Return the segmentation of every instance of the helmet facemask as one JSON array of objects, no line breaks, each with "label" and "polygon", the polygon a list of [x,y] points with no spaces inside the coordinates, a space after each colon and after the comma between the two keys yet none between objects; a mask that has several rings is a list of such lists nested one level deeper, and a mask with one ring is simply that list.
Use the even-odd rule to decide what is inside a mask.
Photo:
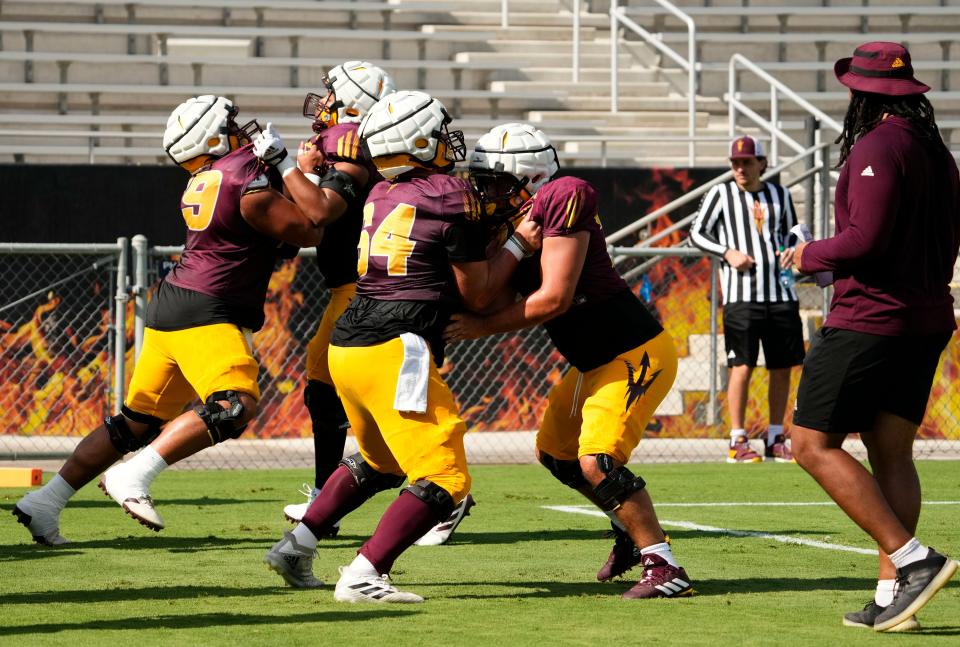
[{"label": "helmet facemask", "polygon": [[437,140],[437,150],[433,161],[434,165],[445,171],[451,170],[456,163],[465,160],[467,150],[462,130],[449,131],[448,125],[453,119],[443,110],[444,120],[440,128],[432,132],[432,136]]},{"label": "helmet facemask", "polygon": [[228,137],[230,144],[230,149],[235,150],[245,145],[252,143],[255,138],[263,131],[255,118],[240,126],[236,123],[235,119],[239,111],[235,105],[230,111],[225,128],[221,128],[221,135]]},{"label": "helmet facemask", "polygon": [[472,168],[469,173],[471,182],[478,193],[483,213],[496,224],[509,220],[518,213],[523,204],[532,196],[527,187],[530,178],[518,178],[507,172],[495,170]]},{"label": "helmet facemask", "polygon": [[344,103],[338,100],[331,81],[328,76],[324,75],[321,80],[322,84],[327,89],[327,94],[322,96],[314,93],[308,93],[305,98],[303,106],[303,116],[313,119],[312,130],[318,134],[330,127],[337,125],[339,110],[344,107]]}]

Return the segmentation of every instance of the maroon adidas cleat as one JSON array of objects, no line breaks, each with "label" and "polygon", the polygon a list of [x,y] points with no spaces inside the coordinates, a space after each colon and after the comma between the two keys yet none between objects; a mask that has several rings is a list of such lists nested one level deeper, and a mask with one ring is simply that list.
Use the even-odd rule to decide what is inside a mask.
[{"label": "maroon adidas cleat", "polygon": [[670,565],[667,561],[655,554],[643,555],[644,574],[640,581],[621,596],[626,599],[639,599],[669,597],[683,597],[692,595],[694,591],[687,575],[683,568]]},{"label": "maroon adidas cleat", "polygon": [[640,551],[626,533],[614,525],[612,533],[615,540],[613,547],[606,562],[596,574],[597,580],[603,582],[621,575],[641,563],[641,556]]}]

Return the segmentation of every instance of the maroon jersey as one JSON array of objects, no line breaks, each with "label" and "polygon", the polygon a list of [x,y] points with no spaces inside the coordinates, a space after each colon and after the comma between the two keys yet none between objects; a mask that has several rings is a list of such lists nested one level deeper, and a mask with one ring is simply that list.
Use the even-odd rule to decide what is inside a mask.
[{"label": "maroon jersey", "polygon": [[437,363],[442,359],[442,330],[453,310],[460,307],[460,299],[450,267],[450,262],[472,262],[485,260],[485,247],[478,200],[467,180],[442,174],[418,173],[391,182],[382,181],[371,190],[364,209],[363,227],[358,244],[358,278],[356,297],[338,321],[331,338],[332,344],[340,346],[364,346],[382,342],[406,332],[420,334],[430,342]]},{"label": "maroon jersey", "polygon": [[442,174],[423,174],[404,181],[378,183],[371,191],[364,209],[363,227],[358,246],[358,274],[357,295],[381,300],[440,301],[459,304],[459,295],[453,281],[450,262],[485,261],[482,236],[471,235],[479,228],[479,204],[471,185],[466,180]]},{"label": "maroon jersey", "polygon": [[263,165],[254,155],[250,146],[244,146],[200,169],[192,175],[181,199],[181,212],[188,228],[186,243],[180,261],[164,280],[167,284],[212,298],[218,303],[234,309],[242,320],[236,323],[258,329],[263,323],[263,306],[269,280],[279,253],[278,241],[258,232],[247,223],[240,213],[240,199],[245,194],[271,188],[271,181]]},{"label": "maroon jersey", "polygon": [[[584,180],[574,177],[561,177],[542,186],[521,209],[520,217],[528,213],[532,220],[542,226],[544,238],[573,235],[584,230],[589,233],[588,250],[576,285],[573,304],[568,311],[543,324],[559,352],[581,371],[591,370],[612,360],[621,353],[639,346],[659,334],[663,329],[653,316],[633,294],[626,283],[615,270],[609,257],[598,211],[598,197],[595,188]],[[540,286],[540,254],[524,262],[518,269],[515,284],[522,293],[530,294]]]},{"label": "maroon jersey", "polygon": [[310,141],[323,152],[324,158],[319,170],[322,175],[338,162],[347,162],[364,167],[370,175],[367,184],[357,188],[357,198],[349,203],[346,212],[332,224],[325,228],[323,239],[317,250],[317,262],[328,288],[339,287],[357,280],[356,245],[360,233],[363,216],[363,206],[371,188],[382,179],[376,167],[371,161],[360,144],[358,133],[359,124],[347,123],[333,126],[314,136]]}]

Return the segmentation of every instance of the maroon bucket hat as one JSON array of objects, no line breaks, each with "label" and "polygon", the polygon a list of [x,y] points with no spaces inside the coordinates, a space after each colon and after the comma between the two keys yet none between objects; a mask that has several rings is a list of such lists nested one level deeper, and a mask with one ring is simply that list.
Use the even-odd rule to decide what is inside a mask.
[{"label": "maroon bucket hat", "polygon": [[930,87],[914,78],[914,73],[909,52],[902,46],[896,43],[875,41],[863,44],[856,48],[853,57],[843,58],[837,61],[834,66],[835,75],[840,83],[852,89],[864,92],[894,96],[900,96],[920,94],[930,91]]}]

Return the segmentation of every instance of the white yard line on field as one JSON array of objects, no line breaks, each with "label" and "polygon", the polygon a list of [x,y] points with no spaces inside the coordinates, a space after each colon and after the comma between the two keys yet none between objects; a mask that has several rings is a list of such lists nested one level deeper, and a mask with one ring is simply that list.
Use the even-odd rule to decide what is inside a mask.
[{"label": "white yard line on field", "polygon": [[[783,543],[799,545],[810,547],[869,555],[877,555],[877,551],[873,549],[867,549],[793,537],[753,531],[746,531],[710,526],[684,521],[673,521],[661,519],[660,524],[665,527],[674,527],[740,537],[752,537],[768,539]],[[606,517],[604,513],[594,508],[578,506],[543,506],[544,508],[568,513],[583,514],[591,516]]]}]

